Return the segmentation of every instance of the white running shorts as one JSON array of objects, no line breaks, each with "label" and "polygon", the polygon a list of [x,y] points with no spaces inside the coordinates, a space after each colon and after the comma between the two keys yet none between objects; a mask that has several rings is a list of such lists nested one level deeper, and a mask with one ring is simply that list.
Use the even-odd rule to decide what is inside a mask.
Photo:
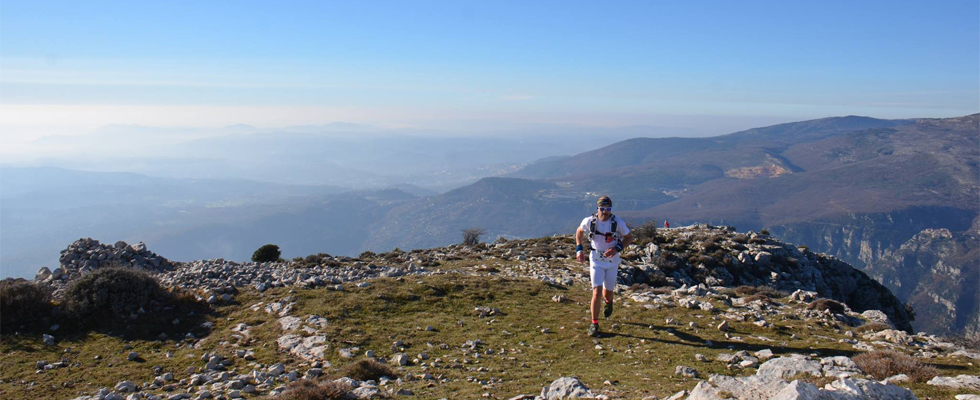
[{"label": "white running shorts", "polygon": [[605,266],[607,267],[591,265],[590,268],[590,274],[593,289],[594,288],[601,286],[607,290],[614,291],[617,280],[617,276],[618,266]]}]

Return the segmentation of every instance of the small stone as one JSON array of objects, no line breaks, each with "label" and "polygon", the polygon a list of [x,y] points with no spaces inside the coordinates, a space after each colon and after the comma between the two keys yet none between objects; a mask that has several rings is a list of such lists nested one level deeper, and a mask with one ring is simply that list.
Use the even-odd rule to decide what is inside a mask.
[{"label": "small stone", "polygon": [[698,374],[695,369],[687,366],[675,366],[675,375],[691,378],[697,378]]},{"label": "small stone", "polygon": [[721,331],[722,332],[728,332],[730,329],[730,325],[729,327],[728,321],[723,321],[717,326],[717,330]]},{"label": "small stone", "polygon": [[140,358],[138,353],[134,351],[133,351],[128,354],[127,359],[130,361],[136,361]]}]

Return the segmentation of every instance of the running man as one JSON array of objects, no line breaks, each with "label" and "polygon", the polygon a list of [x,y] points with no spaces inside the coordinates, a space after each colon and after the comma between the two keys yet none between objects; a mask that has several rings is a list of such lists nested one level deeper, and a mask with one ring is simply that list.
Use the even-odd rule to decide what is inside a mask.
[{"label": "running man", "polygon": [[633,240],[630,230],[622,220],[612,214],[612,200],[606,196],[601,196],[597,202],[597,213],[584,219],[576,231],[576,256],[578,261],[585,263],[586,255],[583,245],[587,236],[591,243],[591,251],[588,257],[592,287],[591,312],[591,322],[588,332],[589,336],[598,336],[599,332],[598,322],[600,309],[600,305],[604,302],[603,314],[607,319],[611,316],[613,309],[613,296],[617,279],[618,268],[621,261],[620,254]]}]

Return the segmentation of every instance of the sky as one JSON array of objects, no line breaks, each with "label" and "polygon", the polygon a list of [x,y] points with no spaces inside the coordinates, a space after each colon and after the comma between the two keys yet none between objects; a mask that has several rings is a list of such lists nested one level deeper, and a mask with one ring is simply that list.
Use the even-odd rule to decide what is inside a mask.
[{"label": "sky", "polygon": [[773,123],[845,115],[864,115],[881,118],[953,117],[980,112],[980,6],[977,1],[737,1],[615,1],[593,2],[567,1],[115,1],[4,1],[0,5],[0,140],[6,147],[52,134],[80,134],[107,125],[215,127],[242,123],[262,127],[350,122],[380,126],[444,129],[465,132],[539,124],[606,126],[650,125],[717,135]]}]

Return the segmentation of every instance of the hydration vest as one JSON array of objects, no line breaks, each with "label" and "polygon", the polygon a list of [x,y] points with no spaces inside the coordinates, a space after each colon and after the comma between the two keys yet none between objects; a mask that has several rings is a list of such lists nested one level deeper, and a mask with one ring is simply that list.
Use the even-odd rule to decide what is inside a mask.
[{"label": "hydration vest", "polygon": [[590,242],[597,233],[602,236],[606,237],[611,236],[618,240],[620,239],[617,229],[618,227],[618,220],[616,216],[612,214],[611,219],[612,222],[611,227],[611,231],[606,233],[598,232],[596,227],[598,219],[598,217],[596,214],[592,214],[589,223],[589,238]]}]

